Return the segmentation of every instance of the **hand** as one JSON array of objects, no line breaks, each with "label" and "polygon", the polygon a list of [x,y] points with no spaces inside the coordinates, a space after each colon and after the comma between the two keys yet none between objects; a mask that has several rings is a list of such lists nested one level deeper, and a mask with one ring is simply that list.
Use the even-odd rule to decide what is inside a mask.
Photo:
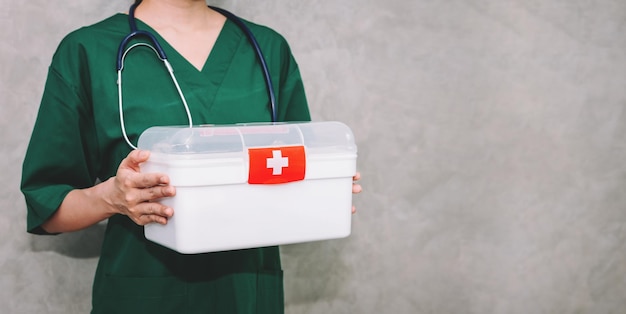
[{"label": "hand", "polygon": [[[360,184],[356,183],[356,181],[360,180],[361,176],[359,172],[357,172],[353,178],[353,182],[352,191],[353,194],[357,194],[361,192],[362,190],[362,188]],[[353,214],[356,213],[356,208],[353,204],[352,208],[352,212]]]},{"label": "hand", "polygon": [[174,187],[169,184],[169,176],[157,173],[143,173],[139,172],[139,165],[148,160],[150,153],[146,151],[134,150],[123,160],[118,168],[116,176],[110,179],[112,186],[112,190],[108,197],[107,202],[116,209],[117,213],[125,215],[139,225],[145,225],[154,222],[165,225],[168,219],[173,216],[173,209],[163,205],[157,201],[162,198],[174,196],[176,192]]}]

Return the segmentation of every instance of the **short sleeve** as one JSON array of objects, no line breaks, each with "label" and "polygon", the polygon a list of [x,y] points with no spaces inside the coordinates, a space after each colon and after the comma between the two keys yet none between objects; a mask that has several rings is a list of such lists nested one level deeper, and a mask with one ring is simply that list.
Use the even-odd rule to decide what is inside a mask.
[{"label": "short sleeve", "polygon": [[27,231],[36,234],[45,234],[44,230],[40,227],[58,208],[67,194],[73,189],[91,186],[95,181],[95,152],[92,148],[95,141],[93,121],[83,83],[85,70],[81,65],[82,59],[80,50],[74,45],[62,42],[57,51],[50,67],[37,117],[22,167],[21,190],[25,197],[27,208]]},{"label": "short sleeve", "polygon": [[281,52],[282,58],[282,62],[279,86],[279,94],[278,103],[286,109],[284,116],[284,121],[310,121],[311,119],[303,82],[298,65],[286,40],[281,35],[282,43]]}]

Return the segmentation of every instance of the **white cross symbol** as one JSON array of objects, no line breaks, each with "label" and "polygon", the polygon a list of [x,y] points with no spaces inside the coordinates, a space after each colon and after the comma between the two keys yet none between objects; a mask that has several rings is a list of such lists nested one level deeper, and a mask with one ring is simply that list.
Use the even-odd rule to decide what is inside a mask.
[{"label": "white cross symbol", "polygon": [[267,159],[267,168],[272,168],[273,170],[272,176],[273,175],[281,175],[282,173],[282,169],[286,167],[288,167],[289,163],[288,157],[282,157],[282,155],[281,150],[273,150],[272,153],[273,157]]}]

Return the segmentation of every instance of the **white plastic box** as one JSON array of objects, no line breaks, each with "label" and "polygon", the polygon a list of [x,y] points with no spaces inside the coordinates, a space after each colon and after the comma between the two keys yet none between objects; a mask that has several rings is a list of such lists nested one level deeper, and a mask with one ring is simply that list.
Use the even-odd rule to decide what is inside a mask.
[{"label": "white plastic box", "polygon": [[150,159],[141,166],[141,172],[158,172],[168,174],[172,185],[176,187],[176,197],[161,199],[161,203],[174,208],[174,215],[166,225],[150,224],[145,226],[145,238],[181,253],[190,254],[269,246],[347,237],[351,231],[352,179],[356,172],[357,148],[350,128],[339,122],[310,122],[306,123],[260,124],[196,127],[151,127],[139,137],[138,148],[151,151]]}]

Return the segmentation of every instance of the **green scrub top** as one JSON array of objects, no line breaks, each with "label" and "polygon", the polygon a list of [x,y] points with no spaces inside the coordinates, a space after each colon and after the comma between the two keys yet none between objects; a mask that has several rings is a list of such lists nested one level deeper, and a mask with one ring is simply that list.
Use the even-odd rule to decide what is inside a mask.
[{"label": "green scrub top", "polygon": [[[129,31],[127,14],[117,14],[96,24],[76,30],[64,38],[53,57],[38,115],[23,166],[22,189],[28,209],[27,231],[36,234],[46,234],[40,226],[57,210],[69,190],[89,187],[116,174],[117,167],[131,149],[124,141],[119,122],[116,64],[118,44]],[[190,255],[180,254],[145,239],[142,228],[122,214],[109,218],[93,287],[93,313],[283,313],[283,284],[278,247],[273,247]],[[154,33],[167,54],[189,106],[195,124],[221,124],[271,121],[269,101],[262,72],[253,49],[242,31],[231,21],[226,22],[204,67],[200,72],[178,53],[148,25],[138,21],[138,28]],[[157,125],[188,125],[187,116],[179,96],[163,64],[149,48],[138,45],[126,56],[123,73],[123,104],[126,133],[135,145],[140,134],[149,127]],[[284,38],[272,30],[246,21],[256,37],[267,60],[277,99],[279,121],[309,121],[310,117],[300,74],[296,63]]]}]

